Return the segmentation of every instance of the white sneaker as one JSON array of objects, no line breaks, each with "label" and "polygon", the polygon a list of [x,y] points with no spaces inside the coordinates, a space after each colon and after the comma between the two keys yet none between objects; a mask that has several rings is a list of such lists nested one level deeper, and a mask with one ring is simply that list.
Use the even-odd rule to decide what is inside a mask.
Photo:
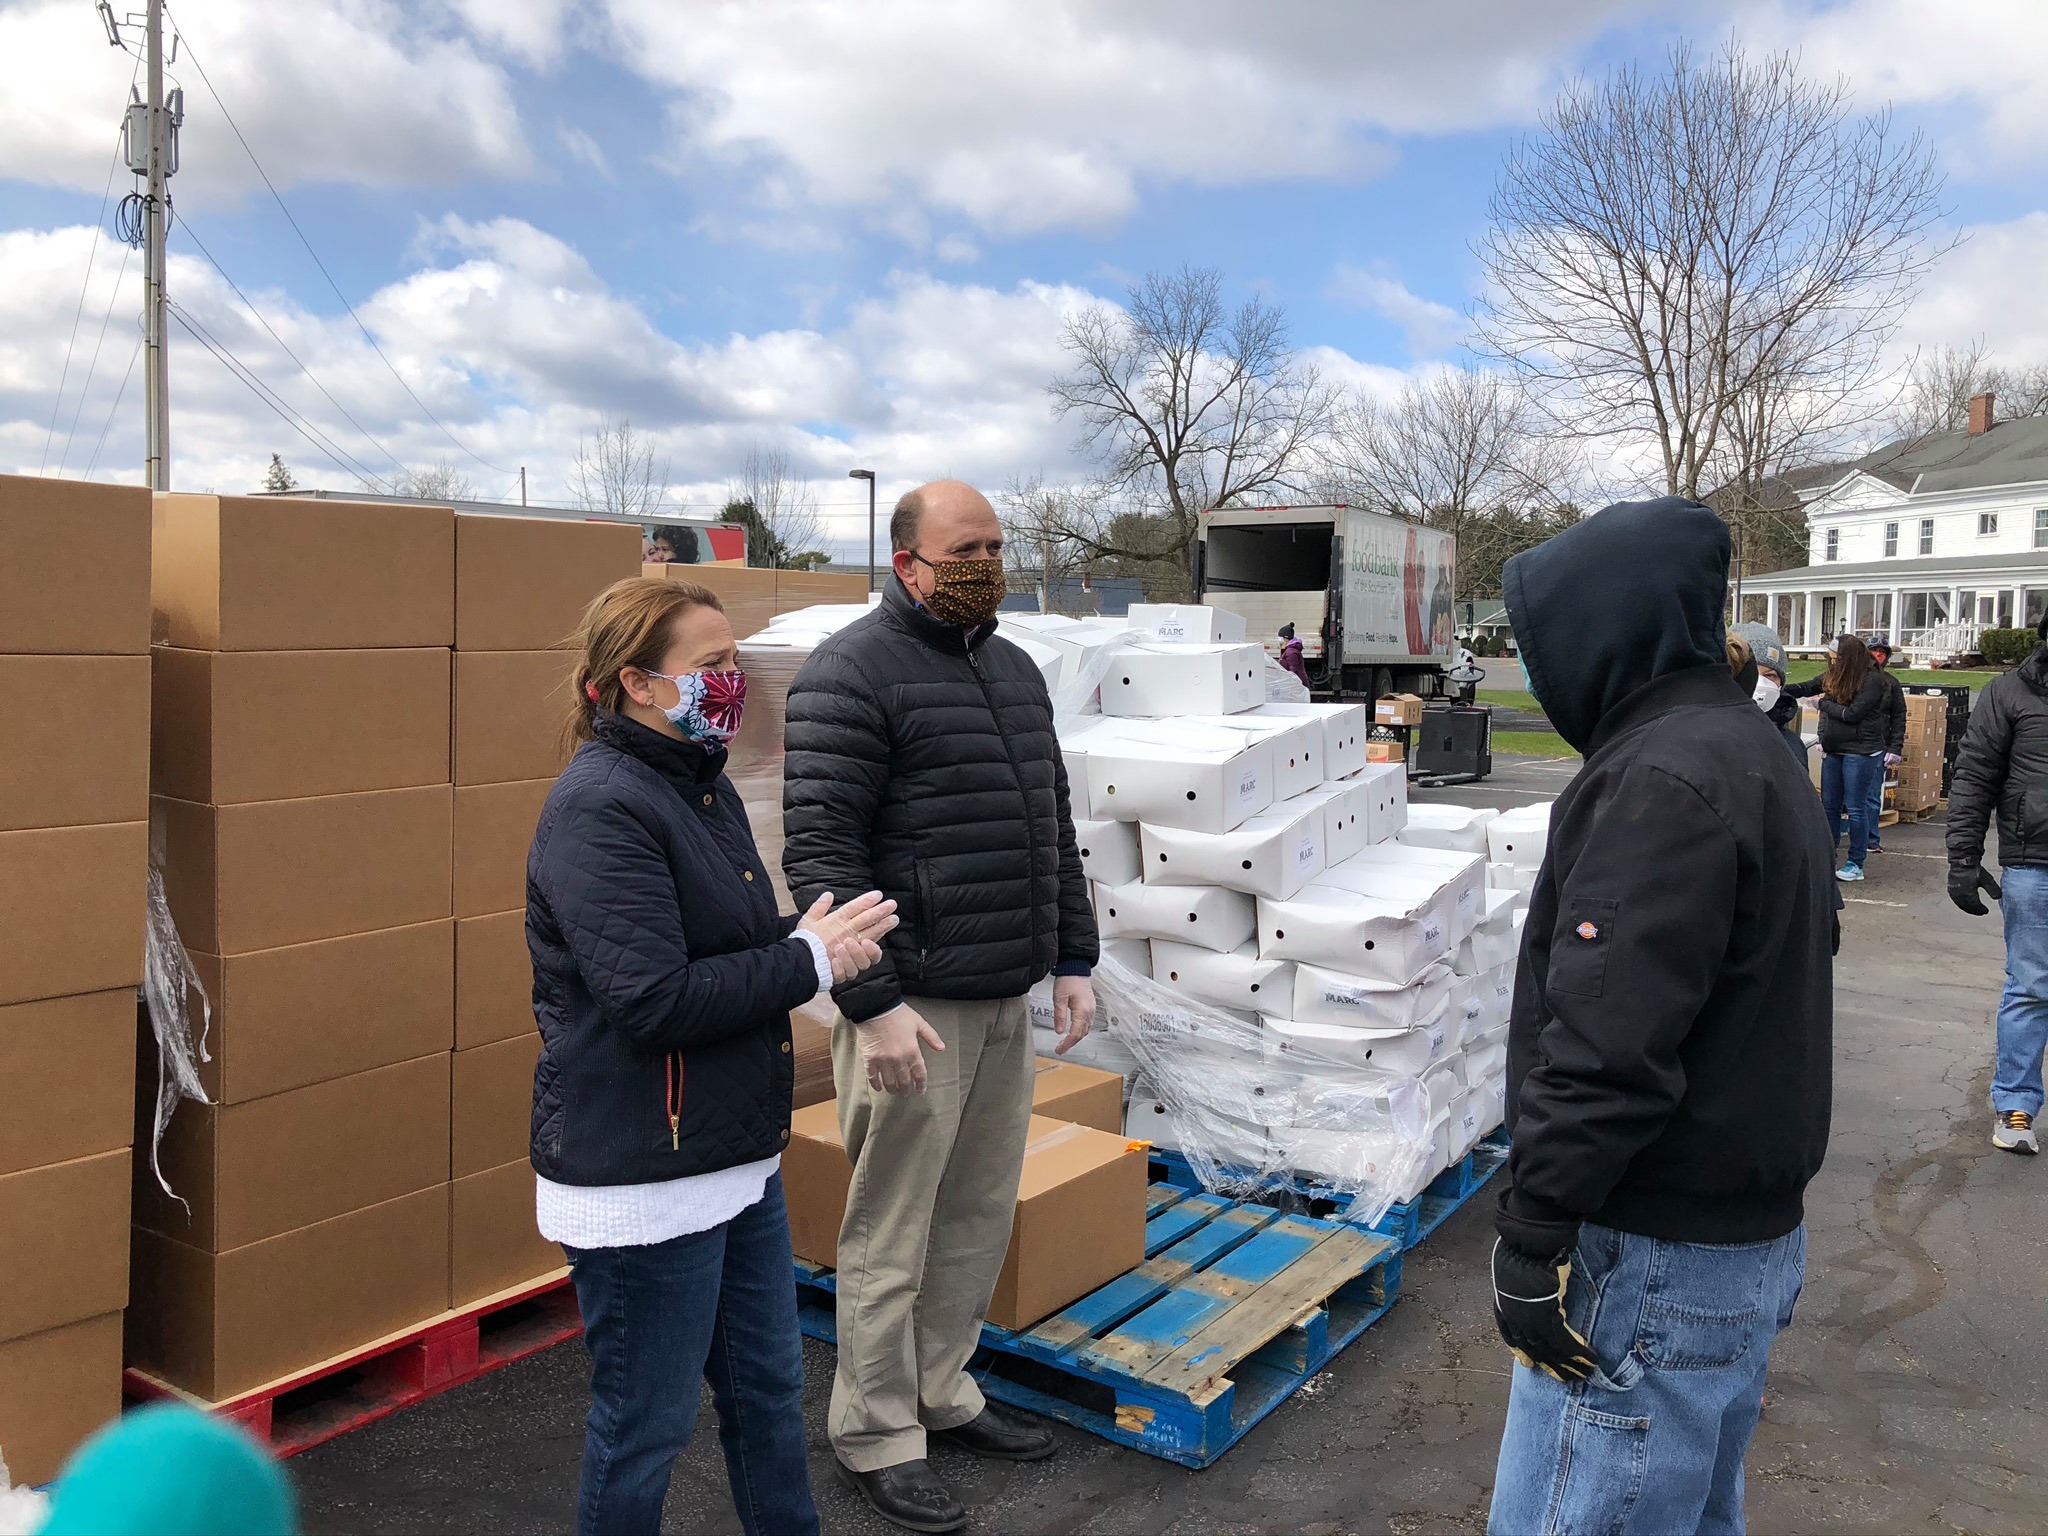
[{"label": "white sneaker", "polygon": [[1992,1140],[1995,1147],[2023,1155],[2036,1155],[2039,1149],[2032,1116],[2022,1111],[2013,1110],[1994,1113]]}]

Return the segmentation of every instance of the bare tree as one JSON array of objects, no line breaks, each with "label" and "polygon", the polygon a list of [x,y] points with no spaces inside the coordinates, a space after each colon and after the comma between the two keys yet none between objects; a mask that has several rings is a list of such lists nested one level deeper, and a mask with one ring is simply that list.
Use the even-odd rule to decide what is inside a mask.
[{"label": "bare tree", "polygon": [[[1511,149],[1490,203],[1491,227],[1478,248],[1489,282],[1478,320],[1484,345],[1527,370],[1560,420],[1582,435],[1646,437],[1658,446],[1666,492],[1696,497],[1736,473],[1774,472],[1818,433],[1869,413],[1869,388],[1904,309],[1941,246],[1929,236],[1940,214],[1938,177],[1923,138],[1897,130],[1887,112],[1856,116],[1846,82],[1809,83],[1784,53],[1754,60],[1733,43],[1707,64],[1679,44],[1660,73],[1622,66],[1599,83],[1576,83],[1544,115],[1539,130]],[[1760,391],[1778,403],[1754,410],[1746,428],[1732,418]]]},{"label": "bare tree", "polygon": [[1985,340],[1981,336],[1964,345],[1943,345],[1918,354],[1907,368],[1905,380],[1894,407],[1891,424],[1899,439],[1910,441],[1966,429],[1969,402],[1972,397],[1986,392],[1995,395],[1995,410],[2002,420],[2048,414],[2048,365],[2037,364],[2009,367],[1993,363]]},{"label": "bare tree", "polygon": [[393,493],[400,496],[417,498],[423,501],[468,501],[477,499],[477,489],[472,481],[444,459],[424,468],[408,470],[393,482]]},{"label": "bare tree", "polygon": [[[749,565],[787,567],[817,563],[826,530],[811,486],[793,474],[786,454],[781,449],[750,447],[739,474],[728,485],[727,514],[749,524]],[[734,510],[740,507],[751,508],[752,521]]]},{"label": "bare tree", "polygon": [[1046,485],[1041,473],[1015,477],[997,499],[998,514],[1004,530],[1006,567],[1012,590],[1036,589],[1043,614],[1060,611],[1060,587],[1070,578],[1088,569],[1088,550],[1076,529],[1100,531],[1090,496],[1074,487]]},{"label": "bare tree", "polygon": [[1341,407],[1326,450],[1328,467],[1322,495],[1413,519],[1452,533],[1458,541],[1457,596],[1462,600],[1487,589],[1505,555],[1495,560],[1485,546],[1512,535],[1519,519],[1565,502],[1580,470],[1577,444],[1553,432],[1519,380],[1495,371],[1451,367],[1409,382],[1389,401],[1357,393]]},{"label": "bare tree", "polygon": [[1327,430],[1333,393],[1290,349],[1283,311],[1255,298],[1230,311],[1224,303],[1220,272],[1184,267],[1172,274],[1152,274],[1128,291],[1127,308],[1092,307],[1068,319],[1062,338],[1070,369],[1049,386],[1058,415],[1078,419],[1080,447],[1098,457],[1108,490],[1133,498],[1166,523],[1163,548],[1124,548],[1113,532],[1117,519],[1086,518],[1067,531],[1093,555],[1187,561],[1201,509],[1292,488],[1309,467],[1309,447]]},{"label": "bare tree", "polygon": [[668,490],[669,462],[664,458],[657,465],[652,438],[634,428],[629,419],[601,418],[595,437],[579,436],[579,449],[572,468],[574,498],[581,507],[632,517],[650,517],[658,510]]}]

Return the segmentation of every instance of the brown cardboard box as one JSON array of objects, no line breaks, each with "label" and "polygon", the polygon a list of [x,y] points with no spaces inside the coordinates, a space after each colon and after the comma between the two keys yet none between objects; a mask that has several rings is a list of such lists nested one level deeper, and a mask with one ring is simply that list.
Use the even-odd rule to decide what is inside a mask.
[{"label": "brown cardboard box", "polygon": [[553,778],[566,760],[562,734],[568,715],[571,658],[559,651],[513,651],[505,652],[458,652],[454,659],[453,781],[460,786]]},{"label": "brown cardboard box", "polygon": [[816,1000],[791,1013],[790,1020],[794,1062],[793,1107],[799,1109],[833,1099],[835,1092],[832,1055],[833,1021],[837,1012],[828,1000]]},{"label": "brown cardboard box", "polygon": [[149,790],[149,663],[146,657],[114,655],[66,656],[0,655],[0,774],[0,830],[144,821]]},{"label": "brown cardboard box", "polygon": [[143,655],[149,645],[150,492],[142,488],[23,476],[0,476],[0,654]]},{"label": "brown cardboard box", "polygon": [[456,922],[454,1049],[462,1052],[535,1032],[531,959],[526,937],[524,908]]},{"label": "brown cardboard box", "polygon": [[[1143,1262],[1148,1160],[1143,1148],[1116,1134],[1032,1116],[1010,1243],[987,1319],[1004,1328],[1027,1327]],[[833,1103],[796,1110],[782,1167],[794,1253],[824,1266],[836,1264],[838,1235],[851,1175]]]},{"label": "brown cardboard box", "polygon": [[0,1253],[8,1256],[0,1275],[0,1339],[20,1337],[124,1308],[127,1299],[129,1151],[125,1148],[0,1176]]},{"label": "brown cardboard box", "polygon": [[[0,1085],[5,1085],[7,1108],[0,1116],[0,1176],[42,1165],[93,1156],[128,1146],[132,1134],[138,1003],[132,987],[85,995],[0,1006]],[[7,1284],[0,1266],[0,1290]]]},{"label": "brown cardboard box", "polygon": [[133,1234],[133,1290],[127,1318],[128,1363],[213,1403],[274,1382],[435,1318],[448,1308],[449,1186],[442,1184],[215,1256],[159,1234],[138,1230]]},{"label": "brown cardboard box", "polygon": [[563,1269],[564,1250],[540,1236],[535,1219],[535,1174],[529,1162],[525,1159],[455,1180],[451,1186],[450,1305],[458,1307]]},{"label": "brown cardboard box", "polygon": [[454,526],[450,509],[295,498],[260,498],[166,493],[155,500],[152,545],[153,638],[160,643],[194,650],[241,651],[451,646],[454,638]]},{"label": "brown cardboard box", "polygon": [[453,900],[455,917],[464,918],[503,912],[525,904],[527,860],[542,806],[554,780],[544,778],[494,784],[458,786],[454,791]]},{"label": "brown cardboard box", "polygon": [[1367,762],[1378,763],[1400,763],[1405,761],[1405,745],[1399,742],[1367,741],[1365,753]]},{"label": "brown cardboard box", "polygon": [[441,1053],[236,1105],[182,1104],[158,1147],[158,1161],[173,1190],[189,1204],[191,1214],[164,1194],[146,1167],[136,1181],[134,1222],[203,1252],[222,1253],[448,1181],[449,1056]]},{"label": "brown cardboard box", "polygon": [[743,639],[766,627],[768,620],[781,610],[777,600],[778,572],[770,568],[742,566],[715,566],[699,564],[671,564],[661,568],[664,579],[692,582],[717,593],[736,639]]},{"label": "brown cardboard box", "polygon": [[180,800],[221,805],[449,783],[450,653],[442,648],[216,652],[157,647],[153,653],[150,790]]},{"label": "brown cardboard box", "polygon": [[1374,704],[1373,723],[1410,726],[1422,724],[1423,701],[1419,696],[1403,693],[1391,695],[1378,699]]},{"label": "brown cardboard box", "polygon": [[454,1054],[450,1151],[451,1177],[459,1179],[500,1166],[529,1155],[535,1071],[540,1049],[540,1034],[534,1030],[518,1037]]},{"label": "brown cardboard box", "polygon": [[11,1480],[18,1486],[34,1486],[54,1480],[70,1455],[94,1430],[121,1412],[122,1315],[115,1312],[0,1344],[0,1440]]},{"label": "brown cardboard box", "polygon": [[211,1061],[199,1064],[200,1081],[215,1104],[238,1104],[450,1050],[454,1035],[454,923],[445,919],[227,957],[188,951],[212,1006]]},{"label": "brown cardboard box", "polygon": [[215,807],[161,796],[153,797],[150,836],[160,855],[170,909],[186,947],[218,955],[233,955],[425,922],[451,916],[452,790],[443,785]]},{"label": "brown cardboard box", "polygon": [[1120,1074],[1042,1057],[1037,1060],[1032,1113],[1051,1119],[1088,1126],[1120,1136],[1124,1125],[1123,1080]]},{"label": "brown cardboard box", "polygon": [[111,825],[0,831],[0,1004],[138,986],[142,978],[147,896],[148,826],[140,821]]},{"label": "brown cardboard box", "polygon": [[455,647],[465,651],[520,651],[563,647],[571,638],[588,603],[614,582],[639,575],[642,540],[641,527],[632,523],[458,514],[455,519]]}]

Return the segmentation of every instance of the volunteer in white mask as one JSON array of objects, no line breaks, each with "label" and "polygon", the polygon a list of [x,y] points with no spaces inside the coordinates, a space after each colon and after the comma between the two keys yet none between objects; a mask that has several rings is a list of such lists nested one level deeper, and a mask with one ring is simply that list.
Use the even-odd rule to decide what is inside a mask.
[{"label": "volunteer in white mask", "polygon": [[1788,680],[1786,652],[1776,631],[1763,623],[1749,622],[1731,626],[1730,635],[1743,642],[1756,666],[1756,676],[1751,690],[1756,702],[1802,764],[1806,762],[1807,752],[1794,723],[1797,719],[1799,703],[1797,698],[1787,696],[1783,690]]}]

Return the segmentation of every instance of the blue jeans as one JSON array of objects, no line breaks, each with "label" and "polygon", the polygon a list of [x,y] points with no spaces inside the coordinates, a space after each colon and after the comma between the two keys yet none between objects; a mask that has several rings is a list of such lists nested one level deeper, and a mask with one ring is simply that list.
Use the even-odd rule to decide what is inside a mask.
[{"label": "blue jeans", "polygon": [[1835,843],[1840,844],[1845,819],[1849,838],[1848,863],[1860,866],[1864,863],[1868,844],[1875,830],[1875,820],[1869,814],[1872,776],[1876,777],[1879,797],[1882,793],[1883,755],[1829,754],[1824,757],[1822,771],[1822,806]]},{"label": "blue jeans", "polygon": [[810,1493],[802,1403],[803,1362],[783,1185],[779,1174],[769,1180],[763,1199],[721,1227],[652,1245],[590,1250],[566,1248],[592,1360],[592,1402],[587,1420],[577,1517],[578,1536],[654,1536],[659,1530],[673,1463],[692,1436],[703,1379],[711,1384],[734,1503],[747,1536],[815,1536],[820,1526]]},{"label": "blue jeans", "polygon": [[2002,908],[2007,954],[2007,977],[1997,1017],[1997,1061],[1992,1090],[1992,1106],[1995,1111],[2019,1110],[2037,1116],[2043,1107],[2043,1053],[2048,1044],[2048,867],[2008,866],[2001,872]]},{"label": "blue jeans", "polygon": [[1880,820],[1883,811],[1884,785],[1886,770],[1883,754],[1878,754],[1875,759],[1878,766],[1876,772],[1871,775],[1868,789],[1867,816],[1867,845],[1875,847],[1881,843]]},{"label": "blue jeans", "polygon": [[1582,1228],[1567,1297],[1567,1314],[1604,1366],[1591,1381],[1571,1387],[1522,1365],[1515,1368],[1488,1529],[1492,1536],[1737,1536],[1744,1530],[1743,1459],[1760,1412],[1770,1346],[1791,1318],[1803,1278],[1805,1228],[1772,1241],[1735,1246],[1707,1246],[1652,1239],[1587,1223]]}]

